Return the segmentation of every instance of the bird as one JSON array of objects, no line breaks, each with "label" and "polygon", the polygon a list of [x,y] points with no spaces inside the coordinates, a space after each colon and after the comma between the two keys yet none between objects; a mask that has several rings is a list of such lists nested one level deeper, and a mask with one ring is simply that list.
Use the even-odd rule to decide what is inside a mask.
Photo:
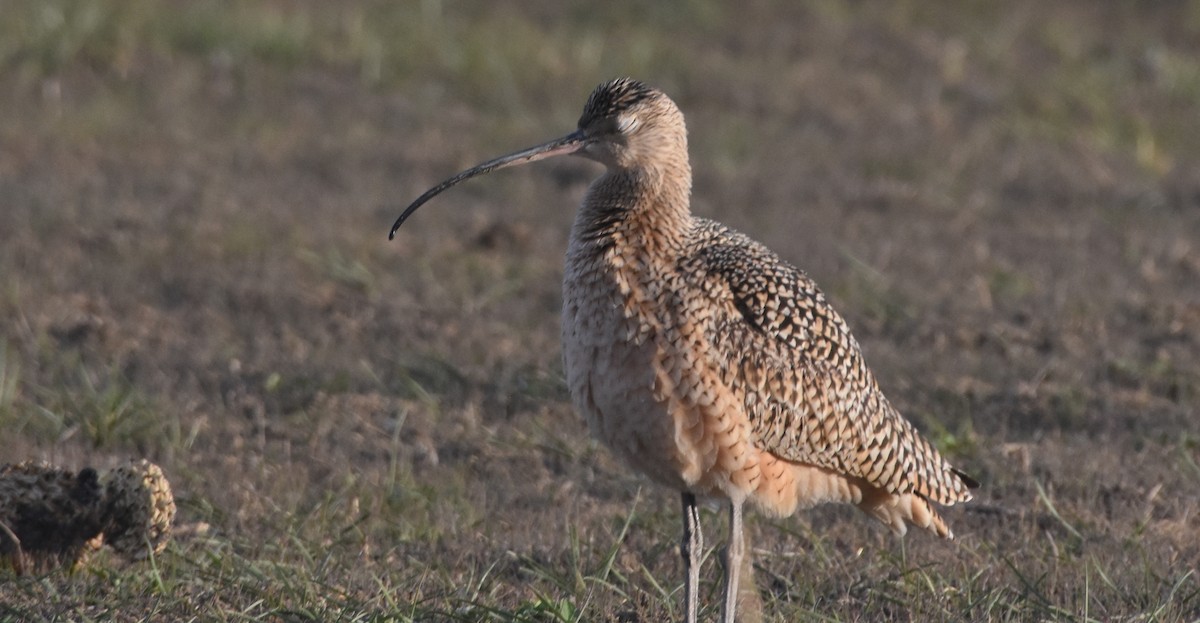
[{"label": "bird", "polygon": [[475,176],[560,155],[578,155],[604,165],[606,171],[589,185],[569,234],[563,281],[562,338],[564,372],[574,408],[585,417],[589,430],[629,466],[680,494],[683,522],[684,612],[687,623],[697,620],[702,537],[697,500],[728,504],[729,524],[721,621],[733,623],[744,551],[743,507],[747,504],[768,516],[783,517],[825,502],[852,503],[902,536],[910,523],[947,539],[954,536],[935,506],[968,502],[979,482],[952,466],[884,396],[847,324],[810,277],[755,240],[719,223],[690,213],[692,177],[683,112],[666,93],[633,78],[617,78],[598,85],[587,99],[576,129],[560,138],[484,162],[447,179],[416,198],[393,223],[389,240],[418,208],[445,190]]},{"label": "bird", "polygon": [[77,472],[45,463],[29,461],[0,466],[0,569],[11,568],[19,574],[40,571],[62,566],[74,569],[86,562],[90,554],[106,544],[128,561],[143,560],[164,550],[169,541],[176,507],[169,483],[159,466],[142,459],[130,461],[111,470],[102,477],[94,468],[86,467]]}]

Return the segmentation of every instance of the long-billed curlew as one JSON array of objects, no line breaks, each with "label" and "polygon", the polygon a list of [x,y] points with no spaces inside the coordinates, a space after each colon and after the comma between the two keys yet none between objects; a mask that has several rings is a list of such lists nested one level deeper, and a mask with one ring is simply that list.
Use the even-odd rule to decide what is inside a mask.
[{"label": "long-billed curlew", "polygon": [[746,236],[690,213],[691,175],[684,118],[675,103],[660,91],[623,77],[598,86],[589,97],[575,131],[559,139],[480,164],[445,181],[420,196],[397,218],[388,238],[425,202],[453,185],[480,174],[557,155],[577,154],[604,164],[608,171],[591,185],[573,224],[566,260],[562,330],[565,372],[575,407],[586,417],[590,430],[624,460],[653,479],[682,493],[684,532],[681,550],[686,571],[685,610],[688,623],[696,621],[701,536],[696,497],[728,499],[731,511],[722,619],[732,623],[743,552],[742,507],[748,501],[765,514],[782,517],[823,502],[850,502],[903,535],[907,522],[951,539],[951,531],[930,503],[948,505],[969,500],[978,483],[954,468],[895,410],[880,390],[845,322],[806,275]]},{"label": "long-billed curlew", "polygon": [[143,459],[115,468],[102,477],[92,467],[75,472],[49,465],[30,462],[0,466],[0,569],[11,567],[19,573],[45,571],[59,565],[74,567],[85,561],[91,552],[106,544],[128,560],[142,560],[163,551],[169,541],[176,507],[168,482],[160,467]]}]

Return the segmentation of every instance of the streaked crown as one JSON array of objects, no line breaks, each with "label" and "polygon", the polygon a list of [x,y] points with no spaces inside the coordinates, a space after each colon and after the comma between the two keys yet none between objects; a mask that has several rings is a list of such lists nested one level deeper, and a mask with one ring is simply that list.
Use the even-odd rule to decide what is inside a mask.
[{"label": "streaked crown", "polygon": [[600,119],[615,117],[621,113],[629,110],[637,104],[653,97],[658,91],[641,82],[627,77],[621,77],[597,86],[588,98],[578,124],[581,129]]}]

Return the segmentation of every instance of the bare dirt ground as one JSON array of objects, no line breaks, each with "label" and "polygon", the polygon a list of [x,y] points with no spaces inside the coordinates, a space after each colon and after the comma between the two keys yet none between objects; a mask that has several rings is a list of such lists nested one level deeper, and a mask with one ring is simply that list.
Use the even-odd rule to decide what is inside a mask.
[{"label": "bare dirt ground", "polygon": [[[702,0],[667,9],[632,3],[17,2],[6,6],[0,33],[0,464],[31,459],[106,469],[134,456],[161,463],[179,497],[182,534],[152,565],[126,565],[102,555],[74,574],[0,578],[0,620],[269,620],[654,621],[679,617],[678,499],[629,472],[591,439],[566,396],[558,348],[561,264],[574,208],[598,166],[564,159],[467,183],[422,210],[391,244],[385,236],[399,209],[427,187],[467,165],[568,132],[595,83],[629,74],[665,89],[688,115],[695,175],[694,211],[750,233],[808,272],[849,321],[886,393],[954,462],[984,483],[975,502],[945,512],[959,539],[951,544],[914,532],[901,541],[857,511],[826,507],[783,520],[748,520],[767,620],[1011,620],[1194,621],[1200,617],[1200,7],[1198,2],[752,2],[738,9]],[[720,577],[715,549],[703,574],[705,618],[714,617]],[[720,545],[723,516],[705,514],[709,545]]]}]

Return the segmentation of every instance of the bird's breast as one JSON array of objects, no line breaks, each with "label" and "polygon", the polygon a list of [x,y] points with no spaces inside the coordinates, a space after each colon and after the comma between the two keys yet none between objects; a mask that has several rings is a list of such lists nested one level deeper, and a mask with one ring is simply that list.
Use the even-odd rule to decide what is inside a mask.
[{"label": "bird's breast", "polygon": [[679,489],[686,488],[680,476],[680,458],[666,401],[655,395],[656,323],[652,304],[640,302],[645,294],[639,284],[630,281],[619,260],[599,254],[586,254],[573,247],[569,252],[564,280],[562,321],[564,364],[568,385],[575,408],[587,421],[590,431],[627,463],[662,484]]},{"label": "bird's breast", "polygon": [[696,329],[685,308],[676,304],[679,293],[661,286],[671,279],[649,259],[620,255],[617,247],[598,252],[574,241],[569,250],[564,280],[563,332],[564,366],[574,405],[585,418],[592,433],[630,465],[666,486],[705,495],[728,492],[729,471],[753,459],[746,453],[746,430],[737,424],[739,410],[731,393],[704,367],[704,356],[690,348],[698,346],[695,336],[682,333]]}]

